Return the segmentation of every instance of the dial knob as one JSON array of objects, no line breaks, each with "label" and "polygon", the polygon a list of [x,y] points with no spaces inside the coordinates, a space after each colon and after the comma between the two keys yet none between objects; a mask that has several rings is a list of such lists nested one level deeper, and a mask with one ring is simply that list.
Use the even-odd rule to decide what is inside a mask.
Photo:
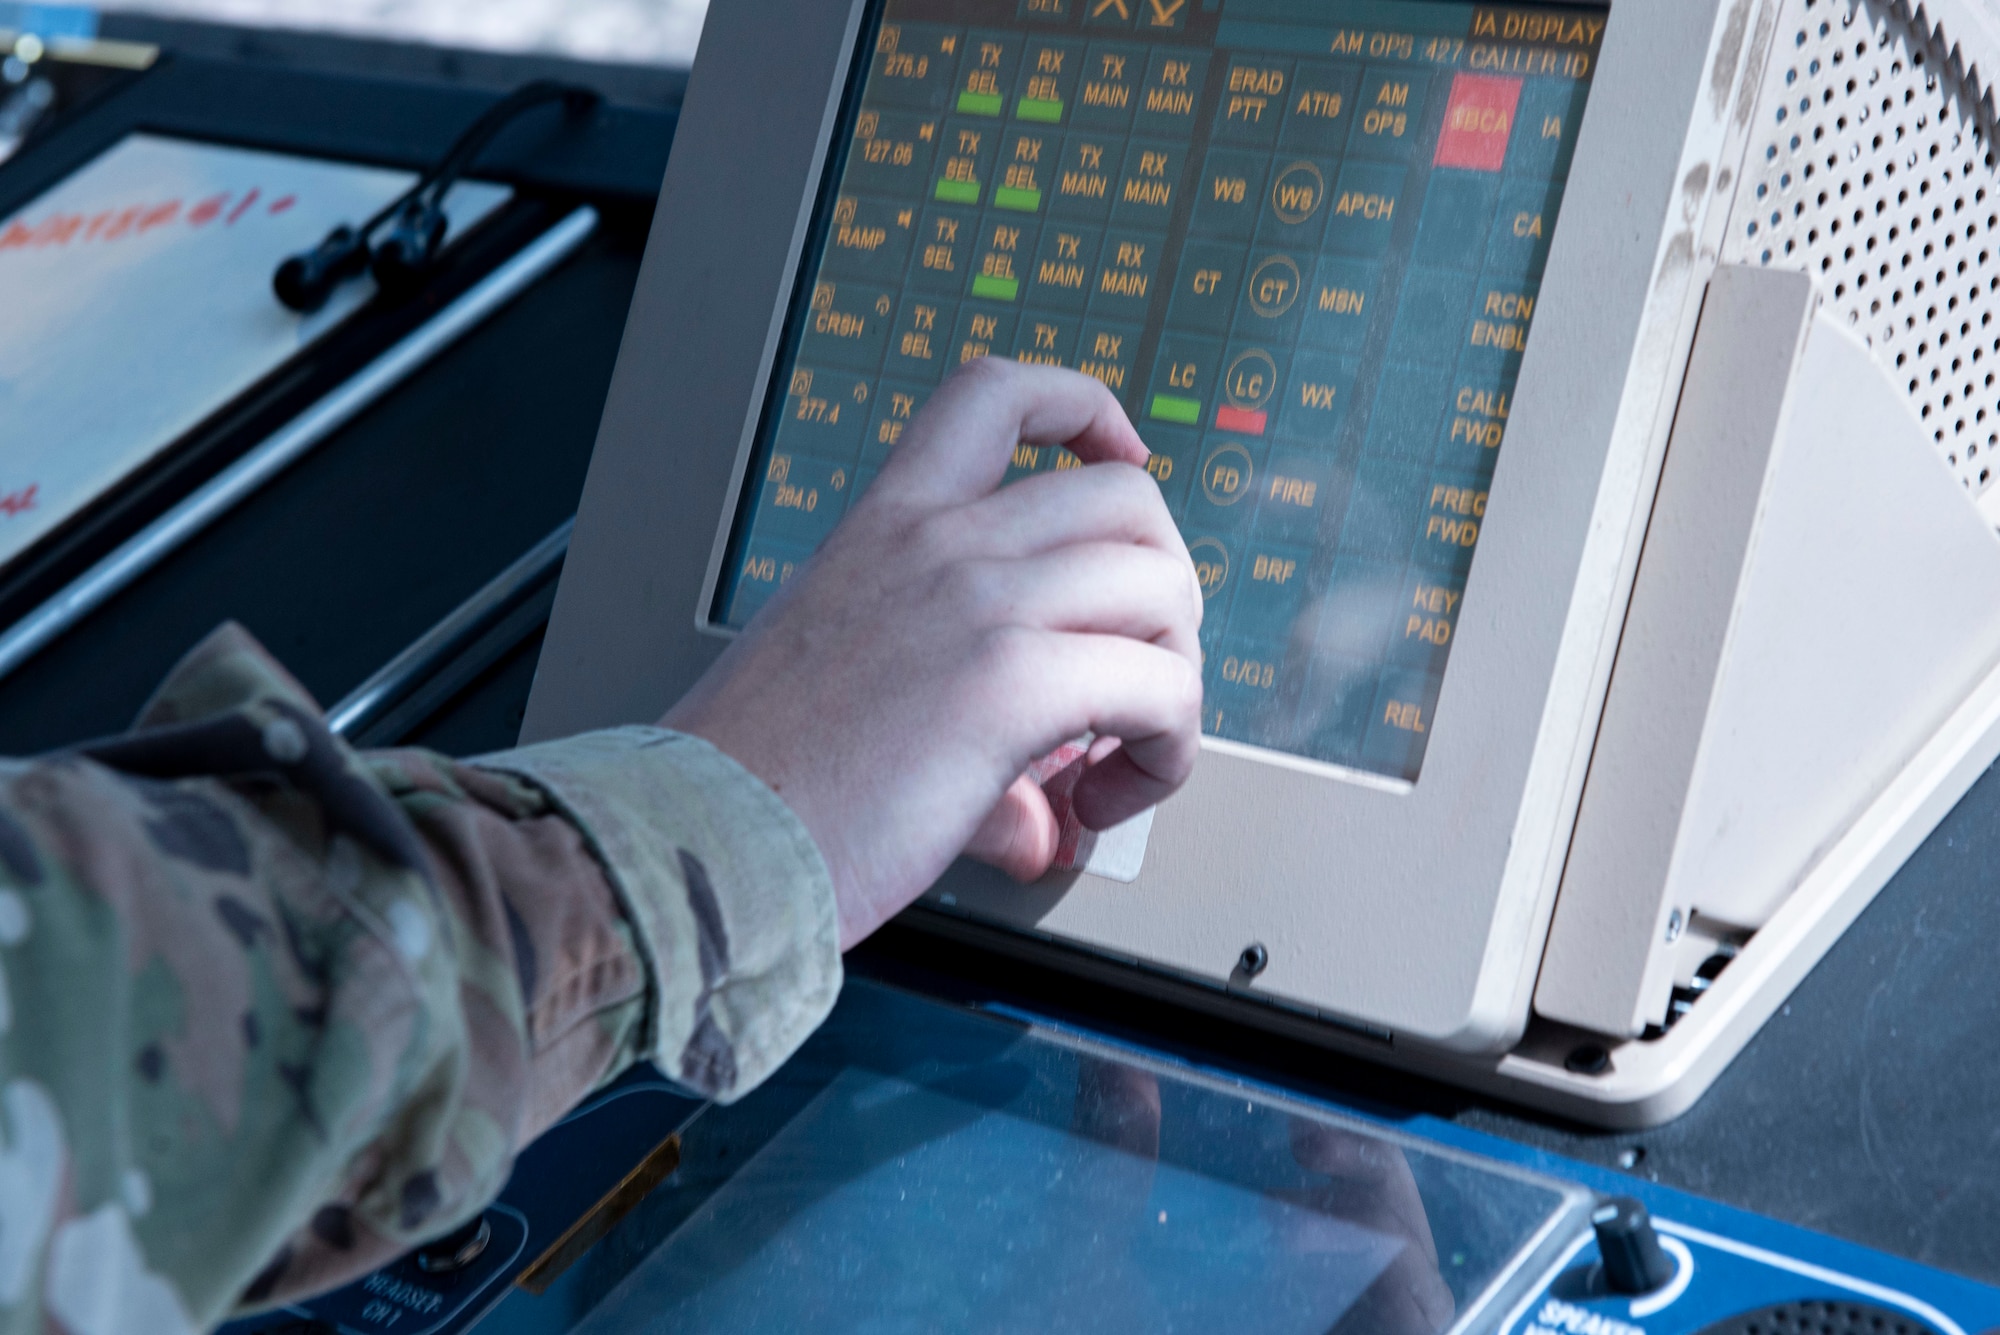
[{"label": "dial knob", "polygon": [[1591,1215],[1607,1285],[1614,1293],[1636,1295],[1651,1292],[1667,1284],[1676,1274],[1676,1263],[1663,1249],[1645,1207],[1630,1197],[1616,1197],[1603,1202]]},{"label": "dial knob", "polygon": [[452,1232],[417,1249],[415,1259],[417,1267],[426,1273],[443,1274],[458,1271],[469,1265],[485,1251],[491,1239],[491,1229],[483,1213]]}]

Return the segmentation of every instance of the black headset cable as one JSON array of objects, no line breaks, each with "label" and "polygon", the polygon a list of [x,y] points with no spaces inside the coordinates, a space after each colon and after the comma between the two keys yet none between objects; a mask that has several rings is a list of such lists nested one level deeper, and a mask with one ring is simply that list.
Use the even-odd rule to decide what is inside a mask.
[{"label": "black headset cable", "polygon": [[[409,290],[426,274],[444,242],[448,224],[442,207],[446,195],[502,130],[525,113],[550,102],[561,101],[570,115],[583,114],[598,105],[602,96],[588,87],[542,78],[520,86],[490,106],[464,130],[442,156],[411,187],[359,226],[340,224],[312,249],[288,257],[273,275],[273,290],[282,304],[304,314],[321,308],[339,285],[372,269],[381,289],[395,293]],[[370,241],[377,230],[393,222],[388,236],[380,244]]]}]

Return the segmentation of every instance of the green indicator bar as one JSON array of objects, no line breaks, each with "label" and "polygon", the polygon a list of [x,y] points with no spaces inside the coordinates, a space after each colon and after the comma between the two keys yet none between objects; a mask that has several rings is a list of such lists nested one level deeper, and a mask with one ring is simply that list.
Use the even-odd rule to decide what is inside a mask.
[{"label": "green indicator bar", "polygon": [[996,189],[993,204],[998,208],[1033,213],[1038,211],[1041,200],[1041,192],[1037,189],[1004,186]]},{"label": "green indicator bar", "polygon": [[1017,102],[1016,117],[1022,120],[1051,123],[1060,123],[1063,112],[1063,102],[1058,99],[1053,100],[1022,98]]},{"label": "green indicator bar", "polygon": [[1003,98],[999,93],[978,93],[968,90],[960,92],[956,104],[958,112],[965,114],[997,117],[1002,114]]},{"label": "green indicator bar", "polygon": [[[1018,292],[1018,279],[1006,278],[982,274],[974,277],[972,285],[972,294],[976,297],[982,297],[1011,302],[1015,300]],[[1198,416],[1198,405],[1196,405],[1196,416]]]},{"label": "green indicator bar", "polygon": [[1201,419],[1201,403],[1198,399],[1160,394],[1155,394],[1151,400],[1150,416],[1155,419],[1196,426]]},{"label": "green indicator bar", "polygon": [[980,201],[980,185],[975,181],[962,181],[941,179],[935,184],[934,197],[941,202],[975,205]]}]

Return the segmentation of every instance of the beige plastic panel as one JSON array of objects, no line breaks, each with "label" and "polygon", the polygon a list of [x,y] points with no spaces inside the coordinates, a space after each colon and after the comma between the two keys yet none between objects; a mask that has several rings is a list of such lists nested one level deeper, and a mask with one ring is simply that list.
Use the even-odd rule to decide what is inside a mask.
[{"label": "beige plastic panel", "polygon": [[1694,920],[1744,932],[1766,924],[1827,853],[2000,659],[2000,536],[1966,504],[1894,385],[1878,372],[1869,349],[1822,310],[1800,352],[1801,317],[1812,309],[1812,285],[1803,276],[1757,267],[1725,266],[1712,279],[1535,998],[1540,1015],[1607,1034],[1634,1035],[1665,1020],[1683,926]]}]

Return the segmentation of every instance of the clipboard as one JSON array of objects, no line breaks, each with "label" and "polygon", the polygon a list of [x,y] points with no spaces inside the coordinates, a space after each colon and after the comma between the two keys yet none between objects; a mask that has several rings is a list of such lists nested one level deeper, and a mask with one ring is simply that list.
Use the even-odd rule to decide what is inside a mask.
[{"label": "clipboard", "polygon": [[[271,294],[270,277],[284,257],[317,243],[334,226],[367,218],[415,182],[413,173],[134,132],[0,223],[0,473],[0,575],[194,430],[355,315],[374,293],[370,279],[348,284],[320,311],[303,317],[282,307]],[[465,181],[446,200],[451,237],[463,236],[507,203],[513,193],[504,187]]]}]

